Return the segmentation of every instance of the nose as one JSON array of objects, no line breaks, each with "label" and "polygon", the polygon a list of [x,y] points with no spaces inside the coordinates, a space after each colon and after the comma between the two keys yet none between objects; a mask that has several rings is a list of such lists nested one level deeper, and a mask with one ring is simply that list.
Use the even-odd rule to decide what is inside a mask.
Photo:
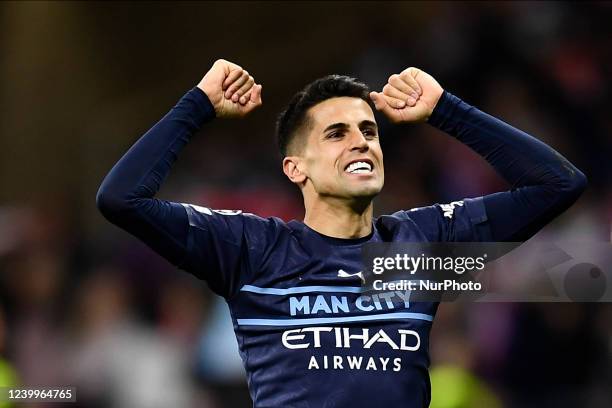
[{"label": "nose", "polygon": [[357,129],[356,131],[351,132],[351,136],[350,143],[351,143],[350,148],[351,151],[356,150],[360,152],[365,152],[369,150],[369,146],[367,140],[361,131],[361,130]]}]

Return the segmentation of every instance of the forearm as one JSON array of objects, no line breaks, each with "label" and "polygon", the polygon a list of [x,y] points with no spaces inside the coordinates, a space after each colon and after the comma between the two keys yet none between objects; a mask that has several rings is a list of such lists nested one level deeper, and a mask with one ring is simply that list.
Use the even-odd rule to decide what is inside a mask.
[{"label": "forearm", "polygon": [[205,122],[214,118],[214,110],[205,94],[197,87],[187,93],[170,112],[139,139],[115,165],[103,181],[96,198],[98,208],[107,219],[141,239],[174,263],[178,263],[183,253],[187,234],[185,210],[179,205],[153,198],[168,174],[179,153],[193,135]]},{"label": "forearm", "polygon": [[445,91],[429,120],[429,123],[450,134],[485,158],[511,186],[511,191],[486,196],[484,201],[490,222],[493,240],[499,241],[525,240],[574,203],[586,186],[586,176],[553,149],[535,138],[469,105]]},{"label": "forearm", "polygon": [[161,184],[168,174],[179,153],[202,124],[214,117],[214,111],[205,94],[197,88],[193,88],[177,103],[175,107],[137,141],[115,165],[105,178],[98,192],[97,200],[102,209],[121,210],[126,210],[136,204],[139,199],[152,198],[159,189]]}]

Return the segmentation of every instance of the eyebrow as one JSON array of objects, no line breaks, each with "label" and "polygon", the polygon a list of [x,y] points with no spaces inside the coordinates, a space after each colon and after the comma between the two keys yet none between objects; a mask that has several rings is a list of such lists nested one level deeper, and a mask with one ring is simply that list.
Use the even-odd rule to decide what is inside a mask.
[{"label": "eyebrow", "polygon": [[[324,129],[324,133],[330,130],[339,129],[345,129],[349,127],[349,125],[345,123],[339,122],[338,123],[334,123],[328,126]],[[364,120],[359,123],[358,127],[361,129],[362,128],[368,128],[366,127],[377,129],[377,124],[374,122],[370,120]]]}]

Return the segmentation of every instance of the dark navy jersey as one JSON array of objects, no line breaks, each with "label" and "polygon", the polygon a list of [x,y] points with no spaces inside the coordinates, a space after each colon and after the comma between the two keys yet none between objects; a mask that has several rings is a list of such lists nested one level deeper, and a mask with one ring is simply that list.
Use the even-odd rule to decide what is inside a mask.
[{"label": "dark navy jersey", "polygon": [[510,190],[472,199],[398,212],[375,219],[370,236],[358,239],[341,239],[324,236],[298,221],[285,222],[277,218],[264,218],[237,211],[213,210],[195,205],[160,200],[154,197],[180,151],[198,129],[214,117],[214,109],[203,92],[195,87],[126,153],[106,177],[98,193],[97,204],[106,218],[145,242],[155,251],[177,266],[206,281],[214,292],[224,297],[229,305],[241,356],[247,372],[249,388],[255,407],[366,407],[377,406],[426,407],[430,399],[428,346],[430,329],[436,312],[437,303],[411,302],[407,291],[368,292],[362,287],[358,272],[363,271],[361,247],[370,242],[517,241],[527,239],[576,200],[585,187],[585,176],[559,154],[538,140],[480,111],[447,92],[443,94],[428,123],[460,140],[485,158],[511,186]]},{"label": "dark navy jersey", "polygon": [[363,270],[361,248],[365,242],[419,242],[436,241],[443,237],[449,240],[470,241],[489,241],[482,198],[454,203],[450,211],[434,206],[399,212],[375,219],[372,235],[361,239],[340,239],[322,235],[297,220],[287,223],[277,218],[266,219],[250,214],[228,211],[217,211],[193,205],[184,204],[189,220],[190,249],[185,260],[186,266],[201,276],[206,276],[211,287],[227,299],[253,399],[257,407],[324,407],[381,406],[426,407],[430,399],[428,346],[430,329],[438,303],[410,302],[410,291],[365,292],[356,273]]}]

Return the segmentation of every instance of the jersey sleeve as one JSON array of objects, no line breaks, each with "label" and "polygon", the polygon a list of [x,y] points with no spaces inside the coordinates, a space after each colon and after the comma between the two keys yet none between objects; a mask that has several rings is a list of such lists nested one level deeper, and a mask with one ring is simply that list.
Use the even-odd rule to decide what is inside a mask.
[{"label": "jersey sleeve", "polygon": [[434,219],[438,218],[439,238],[444,240],[466,241],[522,242],[530,238],[549,222],[570,207],[579,197],[586,188],[587,180],[583,173],[554,149],[536,138],[504,122],[481,111],[445,91],[429,119],[429,124],[454,137],[483,157],[510,186],[510,190],[487,195],[479,199],[461,201],[454,204],[435,206],[431,209],[414,210],[414,216],[431,230],[432,225],[422,217],[426,214]]},{"label": "jersey sleeve", "polygon": [[491,241],[491,231],[489,221],[482,197],[468,198],[446,204],[437,204],[413,209],[406,211],[399,211],[391,215],[397,218],[414,222],[419,229],[430,242],[486,242]]},{"label": "jersey sleeve", "polygon": [[226,298],[230,298],[245,284],[251,281],[259,269],[264,252],[276,239],[282,228],[282,221],[275,218],[264,218],[237,210],[216,210],[191,204],[182,204],[186,212],[189,224],[187,238],[186,255],[180,267],[205,280],[214,292]]},{"label": "jersey sleeve", "polygon": [[206,208],[159,199],[155,196],[181,151],[201,127],[215,117],[214,108],[205,93],[196,87],[183,96],[173,109],[149,130],[127,151],[106,176],[99,189],[96,198],[98,208],[106,219],[139,239],[172,264],[206,281],[214,292],[227,298],[257,265],[258,251],[267,242],[268,234],[274,235],[278,223],[251,215],[221,210],[214,211]]}]

